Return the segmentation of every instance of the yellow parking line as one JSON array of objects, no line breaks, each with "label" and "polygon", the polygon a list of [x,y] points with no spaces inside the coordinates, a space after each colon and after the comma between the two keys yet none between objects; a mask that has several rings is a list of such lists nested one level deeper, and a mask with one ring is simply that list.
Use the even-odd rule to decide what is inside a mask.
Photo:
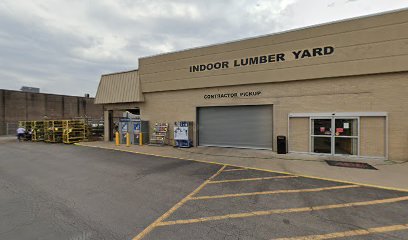
[{"label": "yellow parking line", "polygon": [[279,190],[268,191],[258,192],[241,193],[233,194],[216,195],[208,196],[204,196],[192,197],[191,200],[216,199],[222,198],[237,197],[245,196],[262,195],[276,194],[285,193],[290,193],[311,192],[315,192],[329,190],[352,188],[361,187],[357,185],[341,185],[343,186],[324,187],[320,188],[302,189]]},{"label": "yellow parking line", "polygon": [[234,182],[251,181],[267,180],[272,179],[292,178],[296,178],[298,176],[285,175],[283,176],[278,176],[268,177],[254,178],[238,179],[226,180],[212,181],[208,183],[210,184],[225,183]]},{"label": "yellow parking line", "polygon": [[355,230],[340,232],[331,233],[327,234],[315,235],[304,236],[298,237],[282,238],[274,239],[277,240],[321,240],[337,238],[349,237],[356,236],[366,235],[378,233],[383,233],[387,232],[404,230],[408,230],[408,224],[404,224],[400,225],[396,225],[380,227],[371,228],[365,229]]},{"label": "yellow parking line", "polygon": [[365,206],[379,204],[391,203],[408,200],[408,196],[403,196],[405,197],[391,198],[387,199],[377,200],[358,202],[339,204],[328,205],[308,207],[297,208],[285,209],[278,209],[262,211],[246,212],[248,213],[231,214],[215,216],[192,219],[177,220],[173,221],[159,222],[156,226],[164,226],[180,224],[187,224],[203,222],[219,220],[231,219],[251,217],[268,215],[277,214],[294,213],[315,211],[320,210],[334,209],[350,207],[361,206]]},{"label": "yellow parking line", "polygon": [[375,188],[380,189],[390,190],[404,192],[408,192],[408,189],[393,187],[376,185],[374,184],[369,184],[360,182],[356,182],[343,180],[324,177],[321,177],[303,174],[298,174],[289,172],[273,170],[262,168],[251,167],[247,166],[243,166],[235,164],[230,164],[205,160],[194,159],[190,158],[186,158],[168,155],[163,155],[137,151],[133,150],[129,150],[119,149],[114,147],[104,146],[98,146],[79,143],[74,143],[75,146],[79,146],[86,147],[103,149],[112,150],[131,153],[136,154],[151,156],[184,160],[210,164],[222,166],[227,166],[244,168],[246,170],[255,170],[259,171],[277,173],[289,175],[295,175],[299,177],[303,177],[313,179],[342,183],[349,184],[356,184],[362,186]]},{"label": "yellow parking line", "polygon": [[238,171],[249,170],[245,168],[237,168],[235,169],[228,169],[223,171],[223,172],[227,172]]},{"label": "yellow parking line", "polygon": [[179,208],[186,202],[194,195],[207,185],[210,181],[222,172],[226,166],[227,165],[224,165],[213,175],[208,179],[192,192],[175,205],[160,217],[157,219],[151,224],[136,236],[132,239],[135,240],[139,240],[141,239],[149,233],[164,220],[169,217],[169,216]]}]

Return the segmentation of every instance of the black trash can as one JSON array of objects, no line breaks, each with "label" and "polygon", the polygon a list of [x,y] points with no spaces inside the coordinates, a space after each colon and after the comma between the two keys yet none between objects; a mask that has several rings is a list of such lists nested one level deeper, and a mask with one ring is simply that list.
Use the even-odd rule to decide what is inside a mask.
[{"label": "black trash can", "polygon": [[286,154],[287,152],[286,136],[277,136],[277,153],[280,154]]}]

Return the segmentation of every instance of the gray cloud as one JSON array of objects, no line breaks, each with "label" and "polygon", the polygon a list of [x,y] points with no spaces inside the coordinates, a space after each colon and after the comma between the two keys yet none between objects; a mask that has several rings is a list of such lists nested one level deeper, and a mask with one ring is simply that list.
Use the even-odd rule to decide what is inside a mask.
[{"label": "gray cloud", "polygon": [[408,7],[408,3],[403,0],[388,1],[384,0],[332,0],[329,5],[326,0],[305,1],[295,0],[234,0],[217,1],[157,0],[153,1],[143,0],[56,1],[52,0],[25,1],[21,0],[3,0],[0,4],[0,88],[11,89],[18,89],[23,85],[39,87],[45,92],[78,95],[86,93],[95,94],[100,75],[104,73],[134,69],[138,66],[137,58],[161,53],[272,33],[315,24],[405,7]]}]

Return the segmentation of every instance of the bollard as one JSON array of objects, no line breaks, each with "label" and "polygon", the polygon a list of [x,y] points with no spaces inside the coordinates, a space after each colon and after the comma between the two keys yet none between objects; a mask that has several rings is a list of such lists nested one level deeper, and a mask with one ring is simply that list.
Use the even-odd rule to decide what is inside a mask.
[{"label": "bollard", "polygon": [[126,146],[129,147],[130,145],[130,134],[128,133],[126,133]]},{"label": "bollard", "polygon": [[142,146],[143,144],[143,133],[140,133],[139,136],[139,145]]},{"label": "bollard", "polygon": [[121,145],[119,143],[119,132],[115,132],[115,145],[117,146]]}]

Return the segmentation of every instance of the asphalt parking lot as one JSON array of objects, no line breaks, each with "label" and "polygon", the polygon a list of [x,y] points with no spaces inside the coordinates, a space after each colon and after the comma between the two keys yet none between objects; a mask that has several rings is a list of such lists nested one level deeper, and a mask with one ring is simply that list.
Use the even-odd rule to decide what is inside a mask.
[{"label": "asphalt parking lot", "polygon": [[158,157],[107,150],[58,144],[22,143],[0,143],[0,233],[0,239],[193,239],[408,239],[408,192],[395,191],[271,172],[248,169],[237,167]]}]

